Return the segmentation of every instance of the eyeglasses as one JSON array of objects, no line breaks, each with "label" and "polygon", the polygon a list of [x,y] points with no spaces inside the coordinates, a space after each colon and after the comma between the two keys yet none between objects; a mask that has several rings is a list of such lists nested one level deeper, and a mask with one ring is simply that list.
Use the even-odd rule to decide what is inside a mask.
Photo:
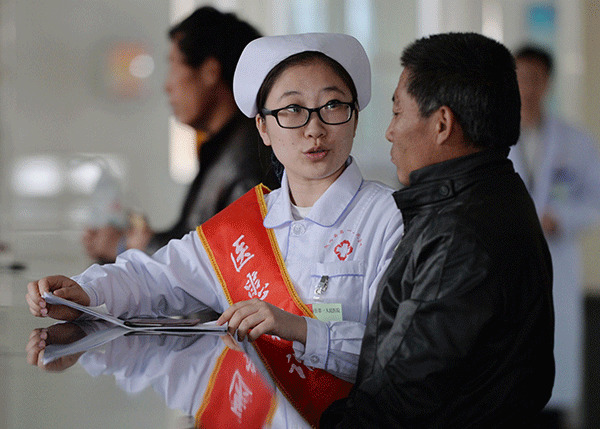
[{"label": "eyeglasses", "polygon": [[261,110],[262,115],[269,115],[274,116],[279,126],[283,128],[290,129],[299,128],[304,126],[309,122],[311,114],[315,111],[322,122],[329,125],[337,125],[347,123],[351,118],[353,113],[356,108],[355,103],[342,102],[336,101],[331,101],[324,105],[316,108],[309,108],[293,104],[279,109],[270,110],[266,109]]}]

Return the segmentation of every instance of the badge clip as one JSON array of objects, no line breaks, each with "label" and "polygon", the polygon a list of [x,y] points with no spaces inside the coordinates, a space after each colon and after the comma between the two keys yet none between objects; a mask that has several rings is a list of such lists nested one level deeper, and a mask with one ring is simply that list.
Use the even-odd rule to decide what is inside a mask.
[{"label": "badge clip", "polygon": [[329,276],[325,275],[321,276],[320,280],[315,290],[316,295],[321,295],[326,291],[328,286]]}]

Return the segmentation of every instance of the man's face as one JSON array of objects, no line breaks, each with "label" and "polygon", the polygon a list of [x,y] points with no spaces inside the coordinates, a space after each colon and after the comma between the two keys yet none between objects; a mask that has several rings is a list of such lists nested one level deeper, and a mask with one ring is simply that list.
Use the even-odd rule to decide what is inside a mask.
[{"label": "man's face", "polygon": [[392,162],[396,165],[399,181],[404,185],[409,185],[409,174],[413,171],[434,163],[436,146],[435,141],[435,127],[434,114],[427,118],[421,116],[418,105],[415,99],[407,93],[407,84],[408,72],[405,68],[401,75],[393,97],[393,116],[390,124],[386,132],[386,138],[393,144],[390,152]]},{"label": "man's face", "polygon": [[534,59],[523,59],[516,59],[516,69],[522,107],[522,111],[526,112],[535,111],[541,108],[548,88],[549,80],[549,76],[545,66],[541,61]]},{"label": "man's face", "polygon": [[209,115],[211,102],[214,89],[207,83],[202,74],[202,65],[198,67],[192,67],[188,65],[183,54],[175,41],[171,41],[169,56],[169,69],[167,78],[165,84],[165,90],[169,98],[170,105],[177,120],[196,129],[203,129],[206,119]]}]

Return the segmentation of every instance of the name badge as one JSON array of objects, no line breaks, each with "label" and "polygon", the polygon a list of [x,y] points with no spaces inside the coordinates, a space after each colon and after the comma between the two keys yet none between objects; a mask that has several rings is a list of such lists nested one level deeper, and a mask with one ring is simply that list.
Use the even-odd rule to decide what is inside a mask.
[{"label": "name badge", "polygon": [[342,303],[312,303],[312,310],[314,314],[317,319],[324,322],[335,321],[343,321],[342,312]]}]

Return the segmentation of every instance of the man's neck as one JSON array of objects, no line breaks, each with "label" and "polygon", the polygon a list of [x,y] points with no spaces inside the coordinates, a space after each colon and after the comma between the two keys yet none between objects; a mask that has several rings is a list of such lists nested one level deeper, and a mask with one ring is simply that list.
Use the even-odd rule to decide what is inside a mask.
[{"label": "man's neck", "polygon": [[230,90],[224,90],[214,98],[216,102],[209,116],[201,128],[201,130],[209,134],[209,136],[213,136],[219,132],[237,113],[238,109]]}]

